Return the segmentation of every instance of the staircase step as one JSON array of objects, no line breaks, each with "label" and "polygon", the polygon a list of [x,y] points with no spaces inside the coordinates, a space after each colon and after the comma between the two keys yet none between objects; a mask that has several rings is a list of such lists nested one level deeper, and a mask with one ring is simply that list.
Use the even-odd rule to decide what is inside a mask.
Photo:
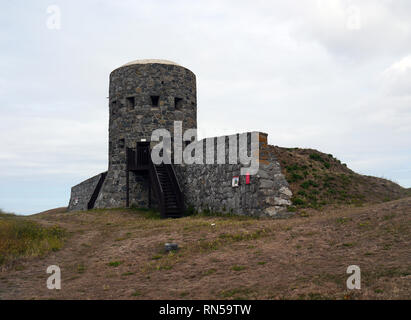
[{"label": "staircase step", "polygon": [[157,179],[155,183],[159,183],[162,191],[162,195],[164,203],[163,214],[167,217],[182,217],[182,208],[179,204],[178,198],[179,196],[178,191],[174,189],[174,185],[171,179],[175,179],[172,177],[170,177],[170,172],[173,174],[167,166],[171,165],[159,165],[155,167]]}]

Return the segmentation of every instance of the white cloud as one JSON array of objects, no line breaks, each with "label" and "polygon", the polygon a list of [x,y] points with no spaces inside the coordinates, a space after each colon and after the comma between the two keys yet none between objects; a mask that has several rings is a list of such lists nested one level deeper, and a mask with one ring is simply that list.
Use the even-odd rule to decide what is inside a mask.
[{"label": "white cloud", "polygon": [[346,63],[364,63],[364,60],[372,60],[377,57],[386,56],[393,54],[402,54],[410,51],[411,27],[409,16],[405,15],[403,10],[411,10],[405,1],[392,2],[388,1],[379,1],[365,0],[361,1],[333,0],[322,0],[320,1],[310,1],[307,7],[307,14],[296,33],[297,36],[304,37],[317,42],[324,46],[332,55]]},{"label": "white cloud", "polygon": [[[2,50],[0,54],[0,153],[1,179],[18,183],[23,177],[34,176],[58,183],[76,183],[107,168],[108,78],[110,71],[128,61],[140,58],[162,58],[176,61],[192,70],[197,75],[199,135],[203,137],[255,130],[268,132],[270,143],[285,146],[313,147],[334,154],[353,167],[369,174],[389,176],[405,183],[410,182],[408,157],[411,149],[410,134],[410,105],[411,3],[407,1],[345,1],[341,0],[315,1],[172,1],[97,1],[61,2],[62,28],[58,31],[49,31],[45,24],[48,1],[37,1],[30,4],[15,1],[3,6],[0,16],[5,25],[0,30]],[[384,156],[388,153],[397,160],[395,169],[383,163],[393,161]],[[35,188],[35,184],[21,184],[25,188]],[[359,24],[355,25],[355,14],[359,15]],[[371,163],[368,159],[382,159]]]},{"label": "white cloud", "polygon": [[391,95],[404,96],[411,95],[411,55],[409,55],[394,63],[389,67],[382,73],[382,82],[383,88],[387,93]]}]

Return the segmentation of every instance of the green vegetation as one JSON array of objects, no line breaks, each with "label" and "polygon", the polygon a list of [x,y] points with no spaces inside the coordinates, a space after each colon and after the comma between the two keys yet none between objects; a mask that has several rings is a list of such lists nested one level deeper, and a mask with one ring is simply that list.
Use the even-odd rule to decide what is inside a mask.
[{"label": "green vegetation", "polygon": [[224,290],[219,293],[220,298],[232,298],[236,300],[242,300],[247,299],[252,292],[250,289],[246,288],[237,288],[229,290]]},{"label": "green vegetation", "polygon": [[316,153],[311,153],[309,156],[310,159],[317,161],[323,161],[322,157],[318,154]]},{"label": "green vegetation", "polygon": [[306,180],[308,181],[304,181],[300,186],[304,189],[307,189],[312,186],[313,187],[318,187],[318,184],[316,183],[312,180]]},{"label": "green vegetation", "polygon": [[325,206],[330,205],[351,205],[356,207],[360,207],[367,203],[391,201],[409,195],[409,190],[405,189],[398,185],[386,179],[364,176],[356,173],[347,168],[347,166],[330,154],[325,154],[313,149],[285,148],[273,146],[273,151],[282,165],[282,170],[290,186],[293,195],[292,202],[296,210],[303,208],[309,208],[320,209]]},{"label": "green vegetation", "polygon": [[132,296],[137,297],[137,296],[141,296],[141,292],[137,290],[135,290],[133,294],[132,292]]},{"label": "green vegetation", "polygon": [[302,300],[302,299],[307,300],[327,300],[331,299],[327,296],[323,295],[320,293],[313,292],[315,293],[301,294],[300,294],[298,298]]},{"label": "green vegetation", "polygon": [[61,228],[57,226],[49,227],[45,227],[29,220],[25,217],[7,213],[0,210],[0,265],[10,262],[22,257],[33,257],[43,255],[50,251],[58,251],[63,245],[65,235],[65,231]]},{"label": "green vegetation", "polygon": [[203,273],[204,276],[207,276],[212,274],[216,272],[217,270],[214,268],[212,268],[208,270]]},{"label": "green vegetation", "polygon": [[[195,214],[196,214],[196,212],[193,206],[188,206],[185,211],[184,214],[184,216],[191,216]],[[225,211],[224,209],[223,211]]]},{"label": "green vegetation", "polygon": [[[326,208],[323,212],[297,207],[298,214],[292,219],[242,219],[231,217],[186,217],[179,219],[164,219],[154,220],[132,210],[71,212],[58,214],[41,214],[23,219],[51,227],[55,223],[63,223],[71,235],[63,251],[54,254],[63,270],[66,283],[64,297],[73,297],[80,293],[89,298],[144,299],[158,298],[159,287],[161,291],[161,298],[218,299],[321,299],[325,298],[338,299],[345,298],[376,299],[408,298],[407,281],[410,275],[410,269],[407,263],[407,246],[409,235],[409,198],[393,202],[369,205],[364,208]],[[1,266],[2,274],[0,281],[4,298],[32,297],[38,299],[48,299],[54,296],[53,292],[35,289],[45,276],[38,274],[38,268],[46,261],[30,259]],[[346,255],[360,259],[362,281],[367,290],[349,296],[345,284],[348,276],[340,262]],[[319,204],[324,193],[321,188],[325,173],[318,171],[317,179],[309,169],[310,175],[304,180],[313,180],[318,186],[300,190],[293,195],[308,203],[315,195]],[[167,253],[164,247],[164,242],[177,242],[180,250]],[[338,176],[328,172],[327,181],[332,184],[338,181]],[[81,284],[85,282],[95,284],[97,291],[89,291]],[[277,257],[287,256],[290,252],[293,256],[292,261],[279,261]],[[119,237],[129,237],[124,243],[119,253],[120,243],[116,241]],[[16,274],[21,281],[17,291],[14,285]],[[175,281],[184,281],[188,286],[176,287]],[[310,260],[310,268],[303,268],[308,256]],[[202,290],[188,290],[187,287],[197,288],[200,282]],[[8,219],[22,220],[15,216],[6,215]],[[341,194],[339,187],[334,186],[337,196]],[[388,253],[390,264],[386,264]],[[285,276],[276,277],[280,272]],[[399,291],[388,290],[394,287]],[[294,185],[300,186],[301,180]]]},{"label": "green vegetation", "polygon": [[303,176],[299,174],[295,173],[291,173],[291,177],[290,180],[291,182],[295,182],[303,179]]},{"label": "green vegetation", "polygon": [[297,206],[301,206],[305,204],[305,201],[300,198],[296,197],[293,197],[292,200],[293,205]]},{"label": "green vegetation", "polygon": [[161,213],[158,211],[152,209],[144,208],[138,208],[132,207],[133,210],[136,211],[141,214],[142,212],[143,214],[143,216],[148,219],[161,219]]},{"label": "green vegetation", "polygon": [[337,218],[336,221],[337,223],[341,224],[345,224],[347,222],[352,221],[352,218],[340,217],[341,218]]},{"label": "green vegetation", "polygon": [[324,159],[320,154],[316,153],[311,153],[309,156],[310,159],[312,160],[321,162],[324,166],[325,168],[329,169],[331,166],[329,162],[328,163],[328,159]]},{"label": "green vegetation", "polygon": [[[249,232],[220,233],[217,238],[211,239],[200,238],[199,240],[191,242],[191,243],[180,249],[179,253],[175,253],[171,252],[165,255],[155,255],[156,259],[151,258],[152,261],[147,263],[141,270],[144,272],[155,270],[170,270],[176,264],[187,259],[191,255],[195,253],[200,253],[204,254],[211,251],[216,251],[225,246],[239,242],[256,240],[268,236],[272,234],[272,229],[262,228],[257,230]],[[244,222],[236,219],[226,219],[228,224]],[[221,219],[220,223],[224,223],[225,219]],[[189,222],[193,221],[190,218]],[[213,270],[208,272],[213,273]],[[254,221],[258,221],[256,218]]]},{"label": "green vegetation", "polygon": [[83,263],[81,263],[77,265],[77,272],[80,273],[84,273],[86,269]]},{"label": "green vegetation", "polygon": [[232,270],[235,271],[241,271],[247,268],[245,266],[235,265],[233,267],[232,265]]},{"label": "green vegetation", "polygon": [[[234,213],[232,208],[231,207],[230,212],[226,212],[224,209],[223,212],[216,211],[208,209],[205,209],[200,212],[196,212],[190,217],[221,217],[239,219],[251,219],[251,217],[249,216],[241,216]],[[255,217],[253,217],[253,219],[258,219]]]},{"label": "green vegetation", "polygon": [[342,245],[345,247],[352,247],[355,245],[352,243],[343,243]]},{"label": "green vegetation", "polygon": [[264,229],[260,229],[253,232],[230,233],[223,233],[219,235],[219,238],[228,243],[241,241],[248,240],[255,240],[265,235],[265,234],[269,231]]},{"label": "green vegetation", "polygon": [[115,267],[117,267],[123,263],[122,261],[110,261],[108,264],[108,266]]},{"label": "green vegetation", "polygon": [[287,209],[288,212],[296,212],[297,210],[298,209],[294,206],[288,206]]}]

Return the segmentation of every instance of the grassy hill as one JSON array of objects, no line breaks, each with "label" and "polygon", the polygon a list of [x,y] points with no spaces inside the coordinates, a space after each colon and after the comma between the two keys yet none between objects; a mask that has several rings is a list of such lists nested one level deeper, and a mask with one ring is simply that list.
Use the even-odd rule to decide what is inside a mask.
[{"label": "grassy hill", "polygon": [[5,264],[13,261],[21,257],[35,257],[43,255],[51,250],[55,251],[60,249],[63,244],[64,232],[59,226],[46,227],[22,216],[17,216],[13,214],[7,213],[0,210],[0,267]]},{"label": "grassy hill", "polygon": [[[210,217],[198,215],[177,219],[160,220],[156,212],[128,209],[106,210],[93,210],[85,212],[65,212],[61,209],[22,218],[29,223],[46,230],[57,226],[65,231],[62,246],[38,256],[24,254],[0,266],[0,299],[282,299],[409,299],[411,290],[409,257],[411,197],[403,199],[358,207],[324,208],[320,211],[311,208],[303,209],[305,214],[282,220],[248,218],[244,217]],[[62,290],[48,290],[45,285],[47,277],[46,267],[53,264],[60,266],[62,274]],[[353,264],[360,265],[362,279],[361,290],[350,291],[346,289],[347,267]],[[166,254],[163,249],[166,242],[177,242],[180,248],[177,252]],[[0,216],[0,222],[17,218]]]},{"label": "grassy hill", "polygon": [[[292,218],[279,220],[234,216],[215,216],[195,215],[178,219],[162,220],[157,212],[135,209],[92,210],[85,212],[66,212],[66,208],[58,208],[27,217],[17,216],[0,212],[0,299],[411,299],[411,271],[409,262],[411,191],[389,180],[357,174],[331,155],[310,149],[269,147],[276,155],[293,192],[293,206],[289,209],[299,213]],[[46,288],[46,268],[52,264],[60,266],[62,273],[62,291],[53,291]],[[362,290],[351,291],[346,289],[347,267],[353,263],[361,267]],[[177,242],[180,248],[177,252],[166,253],[163,246],[167,242]]]},{"label": "grassy hill", "polygon": [[408,196],[411,196],[411,190],[404,188],[397,184],[386,179],[357,174],[330,154],[325,154],[313,149],[289,148],[283,148],[275,146],[269,146],[279,160],[282,167],[283,173],[290,185],[293,195],[293,203],[296,208],[320,208],[329,205],[345,205],[349,204],[353,205],[360,206],[366,203],[379,203],[393,200]]}]

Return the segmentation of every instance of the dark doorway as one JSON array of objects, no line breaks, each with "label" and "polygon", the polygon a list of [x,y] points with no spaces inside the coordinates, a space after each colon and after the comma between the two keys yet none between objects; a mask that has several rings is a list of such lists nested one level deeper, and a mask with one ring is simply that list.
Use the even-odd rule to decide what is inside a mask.
[{"label": "dark doorway", "polygon": [[137,142],[137,151],[136,160],[137,167],[144,167],[149,165],[150,157],[150,142]]}]

